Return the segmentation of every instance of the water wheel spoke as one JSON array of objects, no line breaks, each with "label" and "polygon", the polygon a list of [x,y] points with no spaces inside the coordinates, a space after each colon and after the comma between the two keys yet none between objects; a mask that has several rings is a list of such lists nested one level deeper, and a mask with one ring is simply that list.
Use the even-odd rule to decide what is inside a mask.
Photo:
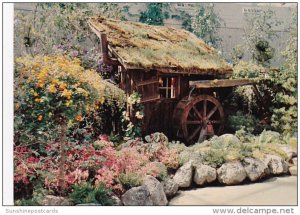
[{"label": "water wheel spoke", "polygon": [[203,116],[206,116],[207,112],[207,100],[205,99],[203,103]]},{"label": "water wheel spoke", "polygon": [[207,120],[208,119],[217,111],[218,107],[217,104],[209,113],[207,116]]},{"label": "water wheel spoke", "polygon": [[202,116],[195,106],[192,107],[192,108],[200,120],[202,120]]},{"label": "water wheel spoke", "polygon": [[195,120],[189,120],[188,119],[187,124],[191,125],[195,125],[203,123],[201,122],[203,121]]},{"label": "water wheel spoke", "polygon": [[199,128],[196,128],[194,132],[189,136],[189,141],[188,139],[189,142],[193,140],[196,135],[200,132],[201,128],[201,126],[197,127]]},{"label": "water wheel spoke", "polygon": [[211,124],[221,124],[223,122],[220,120],[210,120]]},{"label": "water wheel spoke", "polygon": [[203,126],[200,132],[199,139],[198,137],[198,142],[200,142],[204,141],[205,137],[207,133],[206,127]]}]

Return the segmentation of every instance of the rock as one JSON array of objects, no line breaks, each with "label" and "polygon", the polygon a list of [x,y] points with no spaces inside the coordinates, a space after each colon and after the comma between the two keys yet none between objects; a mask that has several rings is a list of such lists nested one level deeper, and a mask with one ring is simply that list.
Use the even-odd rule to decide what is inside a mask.
[{"label": "rock", "polygon": [[114,194],[111,198],[115,201],[114,206],[122,206],[122,201],[116,196]]},{"label": "rock", "polygon": [[85,203],[81,204],[77,204],[76,206],[103,206],[101,204],[93,203]]},{"label": "rock", "polygon": [[46,195],[42,201],[42,205],[49,206],[71,206],[72,204],[70,200],[64,197],[60,197],[51,195]]},{"label": "rock", "polygon": [[244,161],[244,165],[243,165],[248,177],[251,181],[256,181],[264,177],[269,174],[269,171],[268,167],[265,163],[258,159],[252,158],[245,158]]},{"label": "rock", "polygon": [[121,198],[122,201],[125,206],[152,206],[153,204],[150,193],[147,188],[143,186],[138,186],[140,187],[135,187],[130,189],[123,194]]},{"label": "rock", "polygon": [[156,132],[155,133],[145,136],[145,141],[149,143],[159,143],[168,144],[168,140],[167,136],[164,133]]},{"label": "rock", "polygon": [[218,178],[219,182],[225,184],[229,185],[233,185],[241,183],[247,176],[247,174],[244,168],[240,162],[238,161],[233,161],[224,164],[217,170]]},{"label": "rock", "polygon": [[143,186],[145,186],[148,190],[150,192],[150,196],[152,200],[154,206],[155,205],[162,205],[164,206],[168,204],[168,202],[166,196],[164,192],[163,186],[157,179],[152,176],[146,176],[144,180]]},{"label": "rock", "polygon": [[297,166],[297,157],[291,159],[293,160],[291,161],[293,165]]},{"label": "rock", "polygon": [[278,146],[287,156],[287,161],[290,161],[292,158],[297,156],[297,150],[295,150],[290,146],[288,145],[278,144]]},{"label": "rock", "polygon": [[297,166],[291,166],[290,168],[289,166],[289,171],[290,175],[295,176],[297,176]]},{"label": "rock", "polygon": [[281,157],[274,155],[267,155],[265,159],[264,158],[264,163],[269,167],[270,173],[276,175],[286,173],[288,172],[288,163],[284,161]]},{"label": "rock", "polygon": [[213,168],[207,165],[196,165],[195,167],[194,182],[199,185],[204,185],[202,184],[210,183],[216,180],[217,175],[216,173],[216,169]]},{"label": "rock", "polygon": [[179,188],[186,188],[190,186],[192,181],[192,177],[193,169],[192,162],[190,161],[188,162],[178,169],[173,179],[178,184]]},{"label": "rock", "polygon": [[167,179],[166,180],[162,182],[164,191],[167,197],[170,198],[171,198],[176,195],[177,192],[179,187],[177,183],[176,183],[174,179],[169,178]]}]

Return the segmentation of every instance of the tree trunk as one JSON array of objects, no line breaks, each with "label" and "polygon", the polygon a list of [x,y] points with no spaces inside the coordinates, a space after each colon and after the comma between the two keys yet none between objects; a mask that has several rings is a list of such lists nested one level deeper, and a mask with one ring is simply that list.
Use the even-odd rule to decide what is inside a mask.
[{"label": "tree trunk", "polygon": [[63,190],[65,186],[65,172],[64,168],[65,160],[65,151],[66,137],[66,133],[67,127],[66,120],[64,119],[62,119],[60,123],[60,156],[59,173],[59,179],[58,184],[61,191],[63,191]]}]

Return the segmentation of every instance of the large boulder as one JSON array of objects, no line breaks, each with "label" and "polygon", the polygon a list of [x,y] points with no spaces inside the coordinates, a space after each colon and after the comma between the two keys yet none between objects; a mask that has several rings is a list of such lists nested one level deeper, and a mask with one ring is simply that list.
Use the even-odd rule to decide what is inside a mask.
[{"label": "large boulder", "polygon": [[114,201],[114,206],[122,206],[122,201],[116,196],[114,195],[111,197]]},{"label": "large boulder", "polygon": [[186,188],[190,186],[192,181],[193,167],[192,162],[190,161],[188,162],[178,169],[173,179],[178,184],[179,188]]},{"label": "large boulder", "polygon": [[143,186],[145,186],[148,190],[150,192],[150,196],[152,200],[154,206],[155,205],[167,205],[168,202],[166,196],[164,192],[163,186],[157,179],[152,176],[146,176],[144,180]]},{"label": "large boulder", "polygon": [[264,163],[269,167],[270,173],[276,175],[286,173],[288,172],[288,163],[281,158],[281,157],[274,155],[267,155],[264,160]]},{"label": "large boulder", "polygon": [[223,164],[217,171],[218,177],[219,182],[228,185],[233,185],[238,184],[244,181],[244,180],[247,176],[247,174],[244,168],[240,162],[238,161],[234,161]]},{"label": "large boulder", "polygon": [[207,165],[196,165],[195,167],[194,182],[199,185],[203,185],[207,183],[210,183],[216,180],[217,176],[216,171],[216,169],[211,167]]},{"label": "large boulder", "polygon": [[290,168],[289,166],[289,171],[290,175],[295,176],[297,176],[297,166],[291,166]]},{"label": "large boulder", "polygon": [[164,191],[166,195],[169,199],[175,196],[177,192],[179,187],[177,183],[176,183],[174,179],[169,178],[167,179],[166,180],[162,182]]},{"label": "large boulder", "polygon": [[287,157],[287,161],[291,161],[293,157],[296,157],[297,155],[297,150],[293,149],[292,147],[288,145],[278,144],[278,147],[285,153]]},{"label": "large boulder", "polygon": [[71,201],[68,199],[64,197],[60,197],[51,195],[46,195],[42,201],[42,205],[47,206],[68,206],[72,205]]},{"label": "large boulder", "polygon": [[245,158],[243,164],[245,170],[249,179],[252,181],[256,181],[268,175],[269,171],[268,167],[265,163],[258,159],[252,158]]},{"label": "large boulder", "polygon": [[143,186],[138,186],[140,187],[135,187],[130,189],[122,195],[121,199],[124,205],[127,206],[152,206],[153,204],[150,193],[147,188]]}]

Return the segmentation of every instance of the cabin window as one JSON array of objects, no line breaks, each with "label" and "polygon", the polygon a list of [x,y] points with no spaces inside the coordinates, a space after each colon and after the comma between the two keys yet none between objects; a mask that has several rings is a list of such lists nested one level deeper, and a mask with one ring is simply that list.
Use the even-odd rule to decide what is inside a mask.
[{"label": "cabin window", "polygon": [[159,80],[159,87],[160,97],[163,98],[175,98],[177,97],[178,85],[178,78],[176,77],[160,77]]}]

